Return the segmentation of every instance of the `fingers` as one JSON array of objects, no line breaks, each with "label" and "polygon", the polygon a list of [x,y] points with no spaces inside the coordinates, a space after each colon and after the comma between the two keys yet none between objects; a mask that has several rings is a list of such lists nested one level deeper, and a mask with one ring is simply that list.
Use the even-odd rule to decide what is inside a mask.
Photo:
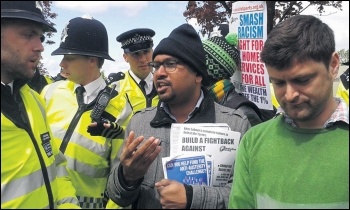
[{"label": "fingers", "polygon": [[156,157],[157,157],[161,150],[161,146],[159,146],[160,142],[160,140],[155,138],[156,137],[151,137],[146,141],[144,141],[144,137],[143,136],[139,136],[135,139],[135,134],[132,130],[126,140],[122,155],[124,160],[124,158],[131,158],[132,156],[133,161],[138,161],[141,159],[143,163],[150,162],[151,164]]},{"label": "fingers", "polygon": [[137,147],[144,139],[144,137],[142,136],[138,136],[140,137],[135,138],[135,135],[133,131],[131,131],[126,141],[125,145],[123,149],[124,149],[125,156],[129,157],[132,156],[137,149]]},{"label": "fingers", "polygon": [[112,126],[114,125],[107,123],[105,123],[103,124],[106,129],[107,127],[107,129],[112,127],[113,128]]},{"label": "fingers", "polygon": [[172,182],[168,179],[164,179],[160,180],[160,181],[155,183],[155,186],[158,187],[166,187],[167,186]]},{"label": "fingers", "polygon": [[148,170],[149,167],[156,158],[160,152],[162,148],[158,144],[160,143],[159,139],[155,139],[155,137],[150,137],[149,139],[145,140],[143,136],[139,136],[135,138],[135,132],[131,131],[125,141],[125,145],[124,145],[120,159],[121,163],[123,167],[123,174],[128,182],[132,182],[137,180],[144,176]]},{"label": "fingers", "polygon": [[126,146],[129,146],[132,142],[134,138],[135,134],[134,135],[134,131],[131,131],[129,134],[128,138],[127,139]]},{"label": "fingers", "polygon": [[152,163],[155,158],[157,157],[160,152],[161,148],[159,145],[160,141],[159,139],[155,139],[155,137],[151,137],[146,141],[136,150],[134,155],[142,160],[145,164],[148,163]]},{"label": "fingers", "polygon": [[123,148],[123,152],[121,156],[121,160],[126,164],[128,164],[133,167],[138,167],[146,170],[149,167],[159,154],[161,150],[161,146],[158,146],[159,142],[160,142],[159,139],[155,139],[154,137],[151,137],[145,141],[143,136],[140,136],[133,140],[131,139],[134,135],[134,133],[130,133],[126,143],[127,144],[129,144]]},{"label": "fingers", "polygon": [[89,124],[89,127],[96,127],[97,126],[97,122],[93,122]]}]

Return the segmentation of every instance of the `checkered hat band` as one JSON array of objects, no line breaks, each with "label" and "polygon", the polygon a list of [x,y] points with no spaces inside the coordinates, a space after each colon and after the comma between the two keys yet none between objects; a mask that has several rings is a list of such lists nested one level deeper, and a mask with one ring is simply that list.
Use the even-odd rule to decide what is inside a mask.
[{"label": "checkered hat band", "polygon": [[126,46],[139,43],[142,42],[148,41],[152,41],[152,37],[150,36],[141,36],[138,34],[137,34],[132,38],[130,38],[120,43],[122,44],[122,48],[124,48]]}]

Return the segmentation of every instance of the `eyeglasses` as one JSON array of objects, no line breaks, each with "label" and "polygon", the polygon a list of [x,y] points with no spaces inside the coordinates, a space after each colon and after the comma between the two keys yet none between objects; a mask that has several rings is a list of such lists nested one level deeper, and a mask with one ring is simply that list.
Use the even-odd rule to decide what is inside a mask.
[{"label": "eyeglasses", "polygon": [[172,60],[167,60],[163,62],[152,62],[148,63],[148,66],[153,68],[153,72],[154,72],[158,71],[161,65],[163,65],[166,72],[172,72],[176,70],[177,66],[180,62],[181,61],[174,59],[170,59]]}]

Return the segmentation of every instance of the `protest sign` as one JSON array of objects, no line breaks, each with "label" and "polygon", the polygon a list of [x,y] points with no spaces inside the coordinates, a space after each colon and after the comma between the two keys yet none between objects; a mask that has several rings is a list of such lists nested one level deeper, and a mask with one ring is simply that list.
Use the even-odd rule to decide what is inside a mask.
[{"label": "protest sign", "polygon": [[248,99],[256,104],[260,109],[273,110],[269,81],[269,77],[266,69],[264,63],[260,61],[260,53],[263,49],[264,43],[267,38],[267,9],[265,1],[239,1],[232,4],[232,12],[229,25],[230,31],[238,34],[238,48],[240,51],[241,63],[240,70],[235,72],[231,79],[236,88],[236,91],[243,94]]}]

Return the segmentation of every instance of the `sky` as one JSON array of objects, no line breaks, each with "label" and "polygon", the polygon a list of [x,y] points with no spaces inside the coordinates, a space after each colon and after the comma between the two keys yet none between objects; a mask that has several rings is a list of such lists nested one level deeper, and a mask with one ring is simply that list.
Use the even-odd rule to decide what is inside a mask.
[{"label": "sky", "polygon": [[[53,20],[57,31],[51,39],[56,44],[50,45],[45,45],[45,50],[42,54],[44,66],[48,71],[51,76],[56,76],[60,69],[59,64],[63,57],[62,55],[51,56],[52,52],[59,47],[62,31],[69,20],[77,17],[81,17],[87,14],[98,20],[104,24],[107,30],[109,42],[109,54],[115,61],[106,60],[102,68],[106,75],[113,72],[125,71],[130,68],[123,58],[123,51],[120,43],[115,40],[117,36],[126,31],[137,28],[148,28],[153,29],[156,33],[153,40],[155,47],[161,40],[169,35],[171,31],[182,24],[187,23],[183,13],[186,9],[187,1],[88,1],[53,1],[51,11],[58,14],[57,18]],[[342,5],[343,11],[327,8],[324,16],[319,16],[314,6],[309,8],[301,14],[310,14],[318,17],[332,28],[335,34],[336,44],[336,50],[349,49],[349,2],[343,1]],[[190,20],[189,23],[194,26],[197,31],[199,31],[199,27],[195,20]],[[200,37],[204,39],[207,37]]]}]

